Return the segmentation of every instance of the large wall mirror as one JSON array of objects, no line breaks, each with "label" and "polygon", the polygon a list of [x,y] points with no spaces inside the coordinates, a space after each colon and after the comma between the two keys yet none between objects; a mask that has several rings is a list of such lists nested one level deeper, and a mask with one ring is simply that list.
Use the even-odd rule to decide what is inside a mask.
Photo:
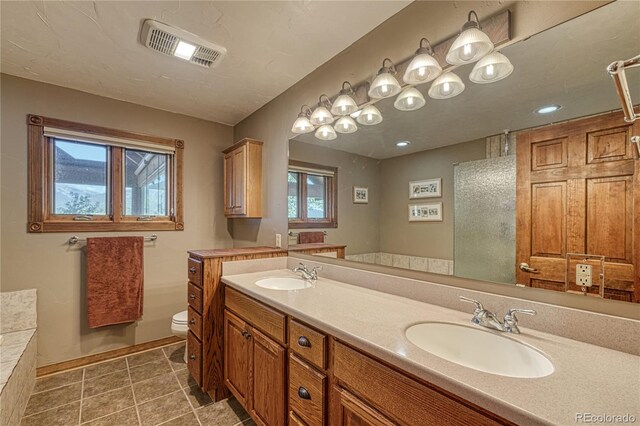
[{"label": "large wall mirror", "polygon": [[[375,126],[358,125],[358,131],[327,141],[317,139],[313,132],[296,136],[289,143],[290,167],[288,177],[290,244],[299,251],[315,243],[333,244],[337,248],[316,254],[338,256],[350,261],[536,288],[627,302],[640,302],[640,190],[640,155],[630,136],[640,134],[640,123],[625,123],[613,82],[606,69],[611,62],[640,54],[640,5],[636,2],[615,2],[500,50],[515,66],[511,76],[492,84],[476,84],[468,80],[473,64],[458,67],[455,71],[465,84],[465,90],[454,98],[437,100],[428,96],[430,83],[417,86],[427,103],[415,112],[395,109],[393,97],[375,102],[384,120]],[[629,70],[626,78],[633,94],[640,97],[640,70]]]}]

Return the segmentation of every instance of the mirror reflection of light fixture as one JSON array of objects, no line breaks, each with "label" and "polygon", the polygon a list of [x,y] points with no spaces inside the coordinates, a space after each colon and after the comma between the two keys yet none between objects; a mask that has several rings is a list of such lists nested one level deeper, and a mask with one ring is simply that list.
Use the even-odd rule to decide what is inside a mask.
[{"label": "mirror reflection of light fixture", "polygon": [[356,132],[358,128],[357,127],[356,123],[353,118],[348,115],[339,118],[336,122],[334,126],[335,131],[339,133],[347,134]]},{"label": "mirror reflection of light fixture", "polygon": [[[354,91],[352,85],[348,81],[344,81],[342,85],[342,89],[339,95],[332,105],[331,112],[333,115],[342,116],[351,114],[357,111],[358,107],[357,102],[353,99]],[[346,84],[349,87],[345,87]]]},{"label": "mirror reflection of light fixture", "polygon": [[375,125],[380,123],[384,120],[379,110],[373,105],[367,105],[361,112],[356,119],[359,124],[368,125]]},{"label": "mirror reflection of light fixture", "polygon": [[469,77],[472,82],[480,84],[492,83],[503,79],[509,76],[513,71],[514,67],[506,56],[498,52],[494,52],[485,56],[476,63]]},{"label": "mirror reflection of light fixture", "polygon": [[[334,117],[326,106],[327,105],[331,106],[331,103],[327,95],[324,94],[320,96],[318,105],[313,111],[310,117],[311,123],[317,126],[321,126],[326,124],[330,124],[334,121]],[[323,101],[323,97],[327,98]]]},{"label": "mirror reflection of light fixture", "polygon": [[[381,99],[394,96],[401,91],[401,87],[394,75],[396,71],[394,64],[389,58],[385,58],[381,67],[372,83],[368,93],[370,98],[377,99]],[[389,66],[384,66],[387,61],[392,65]]]},{"label": "mirror reflection of light fixture", "polygon": [[408,87],[401,92],[396,99],[394,103],[395,108],[401,111],[413,111],[418,109],[424,106],[426,102],[424,97],[421,92],[414,87]]},{"label": "mirror reflection of light fixture", "polygon": [[[472,10],[468,15],[468,21],[463,25],[461,34],[456,39],[451,46],[446,56],[446,60],[449,64],[456,65],[461,65],[474,62],[478,60],[492,51],[494,47],[493,43],[487,35],[480,29],[479,20],[476,12]],[[471,19],[475,16],[475,21]]]},{"label": "mirror reflection of light fixture", "polygon": [[291,131],[296,134],[304,134],[309,133],[315,129],[309,118],[311,114],[311,109],[308,105],[303,105],[299,114],[292,127]]},{"label": "mirror reflection of light fixture", "polygon": [[[416,85],[428,82],[436,78],[442,71],[441,66],[433,56],[433,50],[429,42],[425,37],[420,40],[420,47],[416,52],[414,57],[407,67],[402,80],[407,84]],[[423,43],[426,43],[427,47],[423,47]]]},{"label": "mirror reflection of light fixture", "polygon": [[315,135],[316,138],[327,141],[336,139],[337,135],[334,129],[331,125],[326,124],[321,126],[316,130]]},{"label": "mirror reflection of light fixture", "polygon": [[428,94],[431,98],[438,99],[445,99],[454,97],[460,94],[466,88],[460,77],[452,72],[446,72],[437,78],[432,84],[429,90]]}]

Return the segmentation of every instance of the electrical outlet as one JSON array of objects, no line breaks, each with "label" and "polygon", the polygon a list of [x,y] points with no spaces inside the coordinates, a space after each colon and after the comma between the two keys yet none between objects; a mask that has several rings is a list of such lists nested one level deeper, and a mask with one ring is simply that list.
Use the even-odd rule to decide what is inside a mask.
[{"label": "electrical outlet", "polygon": [[592,286],[592,266],[587,264],[576,264],[576,284],[580,286],[587,287]]},{"label": "electrical outlet", "polygon": [[276,247],[281,248],[282,246],[282,235],[280,234],[276,234],[275,239],[275,243]]}]

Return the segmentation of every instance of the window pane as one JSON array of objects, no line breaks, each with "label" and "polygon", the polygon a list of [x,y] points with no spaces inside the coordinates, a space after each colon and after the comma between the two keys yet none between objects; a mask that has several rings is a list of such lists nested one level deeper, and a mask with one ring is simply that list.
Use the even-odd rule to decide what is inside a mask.
[{"label": "window pane", "polygon": [[300,218],[299,209],[299,192],[298,194],[299,186],[299,173],[289,172],[288,175],[288,218]]},{"label": "window pane", "polygon": [[54,139],[53,166],[53,213],[58,214],[81,215],[106,215],[108,202],[107,193],[107,146]]},{"label": "window pane", "polygon": [[136,216],[168,216],[168,205],[167,201],[168,187],[167,169],[168,155],[149,152],[125,149],[125,177],[124,214]]},{"label": "window pane", "polygon": [[326,202],[325,198],[326,194],[326,177],[314,175],[307,175],[307,217],[310,219],[322,219],[326,218]]}]

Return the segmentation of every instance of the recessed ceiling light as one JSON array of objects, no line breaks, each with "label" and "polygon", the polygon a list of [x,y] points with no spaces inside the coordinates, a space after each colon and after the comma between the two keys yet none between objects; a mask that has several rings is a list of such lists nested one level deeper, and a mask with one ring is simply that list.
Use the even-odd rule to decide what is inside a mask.
[{"label": "recessed ceiling light", "polygon": [[409,141],[400,141],[396,143],[397,148],[398,147],[406,147],[411,144],[410,143]]},{"label": "recessed ceiling light", "polygon": [[552,113],[562,108],[560,107],[562,106],[555,104],[551,105],[549,105],[541,107],[535,110],[535,113],[540,114],[547,114]]},{"label": "recessed ceiling light", "polygon": [[191,60],[192,57],[196,49],[196,46],[192,44],[183,41],[179,41],[176,48],[174,52],[174,56],[187,60]]}]

